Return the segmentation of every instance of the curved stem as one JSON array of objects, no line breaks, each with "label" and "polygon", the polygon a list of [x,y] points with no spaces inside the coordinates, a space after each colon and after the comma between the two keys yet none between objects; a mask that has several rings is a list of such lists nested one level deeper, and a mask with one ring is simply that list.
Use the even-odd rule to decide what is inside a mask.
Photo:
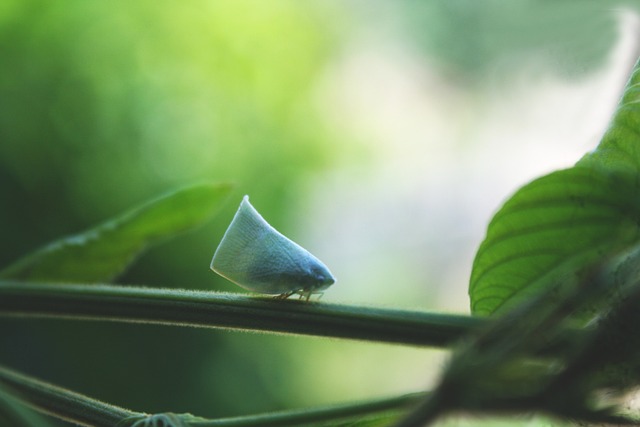
[{"label": "curved stem", "polygon": [[164,414],[148,415],[113,406],[41,381],[4,367],[0,366],[0,386],[16,398],[39,411],[80,425],[94,427],[105,427],[139,425],[135,422],[147,419],[180,420],[180,425],[195,427],[307,426],[322,425],[330,421],[331,425],[350,424],[355,420],[372,419],[396,419],[427,396],[427,393],[418,393],[358,403],[297,410],[284,411],[247,416],[207,420],[187,414]]},{"label": "curved stem", "polygon": [[257,297],[226,293],[107,285],[45,284],[26,282],[0,281],[0,315],[115,321],[220,328],[309,335],[392,343],[419,346],[448,347],[468,333],[486,323],[485,319],[468,316],[340,305],[296,300],[278,300],[268,297]]},{"label": "curved stem", "polygon": [[131,417],[143,415],[105,403],[35,379],[0,366],[0,385],[13,396],[35,409],[53,416],[85,426],[100,427],[112,427],[122,420]]},{"label": "curved stem", "polygon": [[51,427],[51,424],[44,417],[24,405],[24,403],[20,401],[9,393],[2,387],[0,387],[0,425],[4,426],[19,427]]},{"label": "curved stem", "polygon": [[345,425],[352,425],[356,419],[360,421],[366,418],[375,418],[377,422],[383,419],[393,421],[427,397],[427,393],[415,393],[407,395],[352,404],[307,409],[283,411],[271,413],[203,421],[190,422],[190,427],[265,427],[288,426],[304,426],[325,425],[331,421],[333,426],[338,420]]}]

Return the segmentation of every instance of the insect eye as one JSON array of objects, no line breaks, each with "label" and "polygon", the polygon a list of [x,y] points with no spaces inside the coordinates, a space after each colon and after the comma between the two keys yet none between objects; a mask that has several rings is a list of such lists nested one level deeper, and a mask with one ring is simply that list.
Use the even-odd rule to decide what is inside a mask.
[{"label": "insect eye", "polygon": [[313,266],[311,269],[311,275],[319,285],[328,286],[336,282],[332,275],[325,270],[317,266]]}]

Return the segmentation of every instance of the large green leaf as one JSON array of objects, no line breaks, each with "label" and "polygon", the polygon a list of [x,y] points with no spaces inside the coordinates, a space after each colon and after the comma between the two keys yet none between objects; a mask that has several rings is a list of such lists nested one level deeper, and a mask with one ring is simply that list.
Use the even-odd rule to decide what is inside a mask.
[{"label": "large green leaf", "polygon": [[508,306],[559,281],[567,279],[569,275],[578,274],[581,268],[589,266],[603,258],[638,241],[640,234],[638,223],[640,219],[640,199],[635,179],[627,173],[614,173],[605,169],[575,167],[570,169],[558,171],[538,179],[525,186],[506,202],[490,223],[486,237],[476,254],[470,284],[472,311],[478,314],[490,314],[504,306]]},{"label": "large green leaf", "polygon": [[103,282],[111,280],[124,271],[127,266],[148,246],[160,240],[202,224],[216,212],[231,190],[231,186],[227,184],[213,184],[207,183],[195,185],[181,189],[149,202],[80,234],[69,236],[54,242],[19,260],[0,272],[0,278],[36,281],[71,282]]},{"label": "large green leaf", "polygon": [[586,155],[572,168],[555,172],[533,181],[520,189],[503,205],[489,224],[486,237],[479,248],[474,261],[469,288],[472,313],[484,315],[495,313],[568,278],[572,278],[596,263],[640,243],[640,203],[640,72],[637,64],[614,118],[596,150]]}]

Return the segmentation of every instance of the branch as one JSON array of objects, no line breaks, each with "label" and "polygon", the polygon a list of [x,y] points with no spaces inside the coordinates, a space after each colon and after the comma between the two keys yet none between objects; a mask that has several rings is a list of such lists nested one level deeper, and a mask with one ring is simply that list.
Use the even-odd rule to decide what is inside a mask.
[{"label": "branch", "polygon": [[282,411],[264,414],[219,419],[215,420],[195,421],[190,423],[190,427],[265,427],[288,426],[311,426],[320,425],[325,426],[330,422],[341,422],[345,425],[356,425],[355,420],[362,421],[366,419],[375,418],[377,422],[384,418],[387,421],[393,421],[415,406],[429,394],[427,393],[415,393],[401,396],[376,400],[360,403],[330,406],[308,409]]},{"label": "branch", "polygon": [[106,285],[46,284],[26,282],[0,281],[0,316],[18,316],[113,321],[218,328],[309,335],[401,344],[419,346],[448,347],[468,333],[486,323],[484,319],[468,316],[340,305],[296,300],[279,300],[272,298],[213,292]]},{"label": "branch", "polygon": [[17,398],[34,409],[65,420],[85,426],[98,427],[158,425],[173,426],[183,425],[193,427],[308,426],[339,422],[349,424],[354,420],[373,419],[394,419],[425,398],[427,393],[416,393],[407,395],[352,404],[330,406],[307,409],[275,412],[271,413],[219,419],[205,419],[186,414],[174,414],[170,413],[150,415],[119,408],[38,380],[4,367],[0,366],[0,385]]},{"label": "branch", "polygon": [[8,392],[31,407],[37,410],[59,418],[85,426],[100,427],[114,427],[120,420],[143,415],[108,404],[32,378],[0,366],[0,385]]}]

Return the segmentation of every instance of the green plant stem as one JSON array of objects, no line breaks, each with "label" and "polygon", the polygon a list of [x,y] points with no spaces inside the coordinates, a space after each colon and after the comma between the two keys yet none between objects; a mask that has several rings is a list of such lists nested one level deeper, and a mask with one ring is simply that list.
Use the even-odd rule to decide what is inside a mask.
[{"label": "green plant stem", "polygon": [[51,427],[51,425],[48,421],[38,413],[27,407],[20,401],[1,387],[0,385],[0,426],[21,427]]},{"label": "green plant stem", "polygon": [[[22,402],[39,411],[84,426],[107,427],[132,425],[135,421],[151,417],[162,417],[162,414],[153,416],[116,407],[38,380],[4,367],[0,366],[0,387]],[[356,419],[388,417],[396,418],[426,397],[427,393],[416,393],[407,395],[358,403],[270,413],[247,416],[207,420],[195,417],[188,414],[170,414],[172,418],[178,418],[186,425],[193,427],[307,426],[331,422],[351,422]]]},{"label": "green plant stem", "polygon": [[449,347],[466,334],[486,323],[484,319],[468,316],[340,305],[298,300],[279,300],[269,297],[257,297],[226,293],[104,285],[46,284],[23,282],[0,281],[0,315],[114,321],[233,329],[321,336],[421,346],[440,347]]},{"label": "green plant stem", "polygon": [[381,399],[360,403],[307,409],[283,411],[265,414],[191,422],[189,426],[196,427],[253,427],[298,426],[313,426],[317,424],[326,425],[327,422],[332,421],[332,425],[339,420],[350,426],[356,418],[360,421],[366,418],[373,418],[380,419],[381,414],[387,414],[389,419],[396,419],[427,397],[427,393],[415,393],[391,398]]},{"label": "green plant stem", "polygon": [[8,392],[31,407],[37,410],[59,418],[85,426],[100,427],[113,427],[120,421],[129,417],[142,416],[142,414],[137,413],[95,400],[79,394],[32,378],[0,366],[0,385]]}]

